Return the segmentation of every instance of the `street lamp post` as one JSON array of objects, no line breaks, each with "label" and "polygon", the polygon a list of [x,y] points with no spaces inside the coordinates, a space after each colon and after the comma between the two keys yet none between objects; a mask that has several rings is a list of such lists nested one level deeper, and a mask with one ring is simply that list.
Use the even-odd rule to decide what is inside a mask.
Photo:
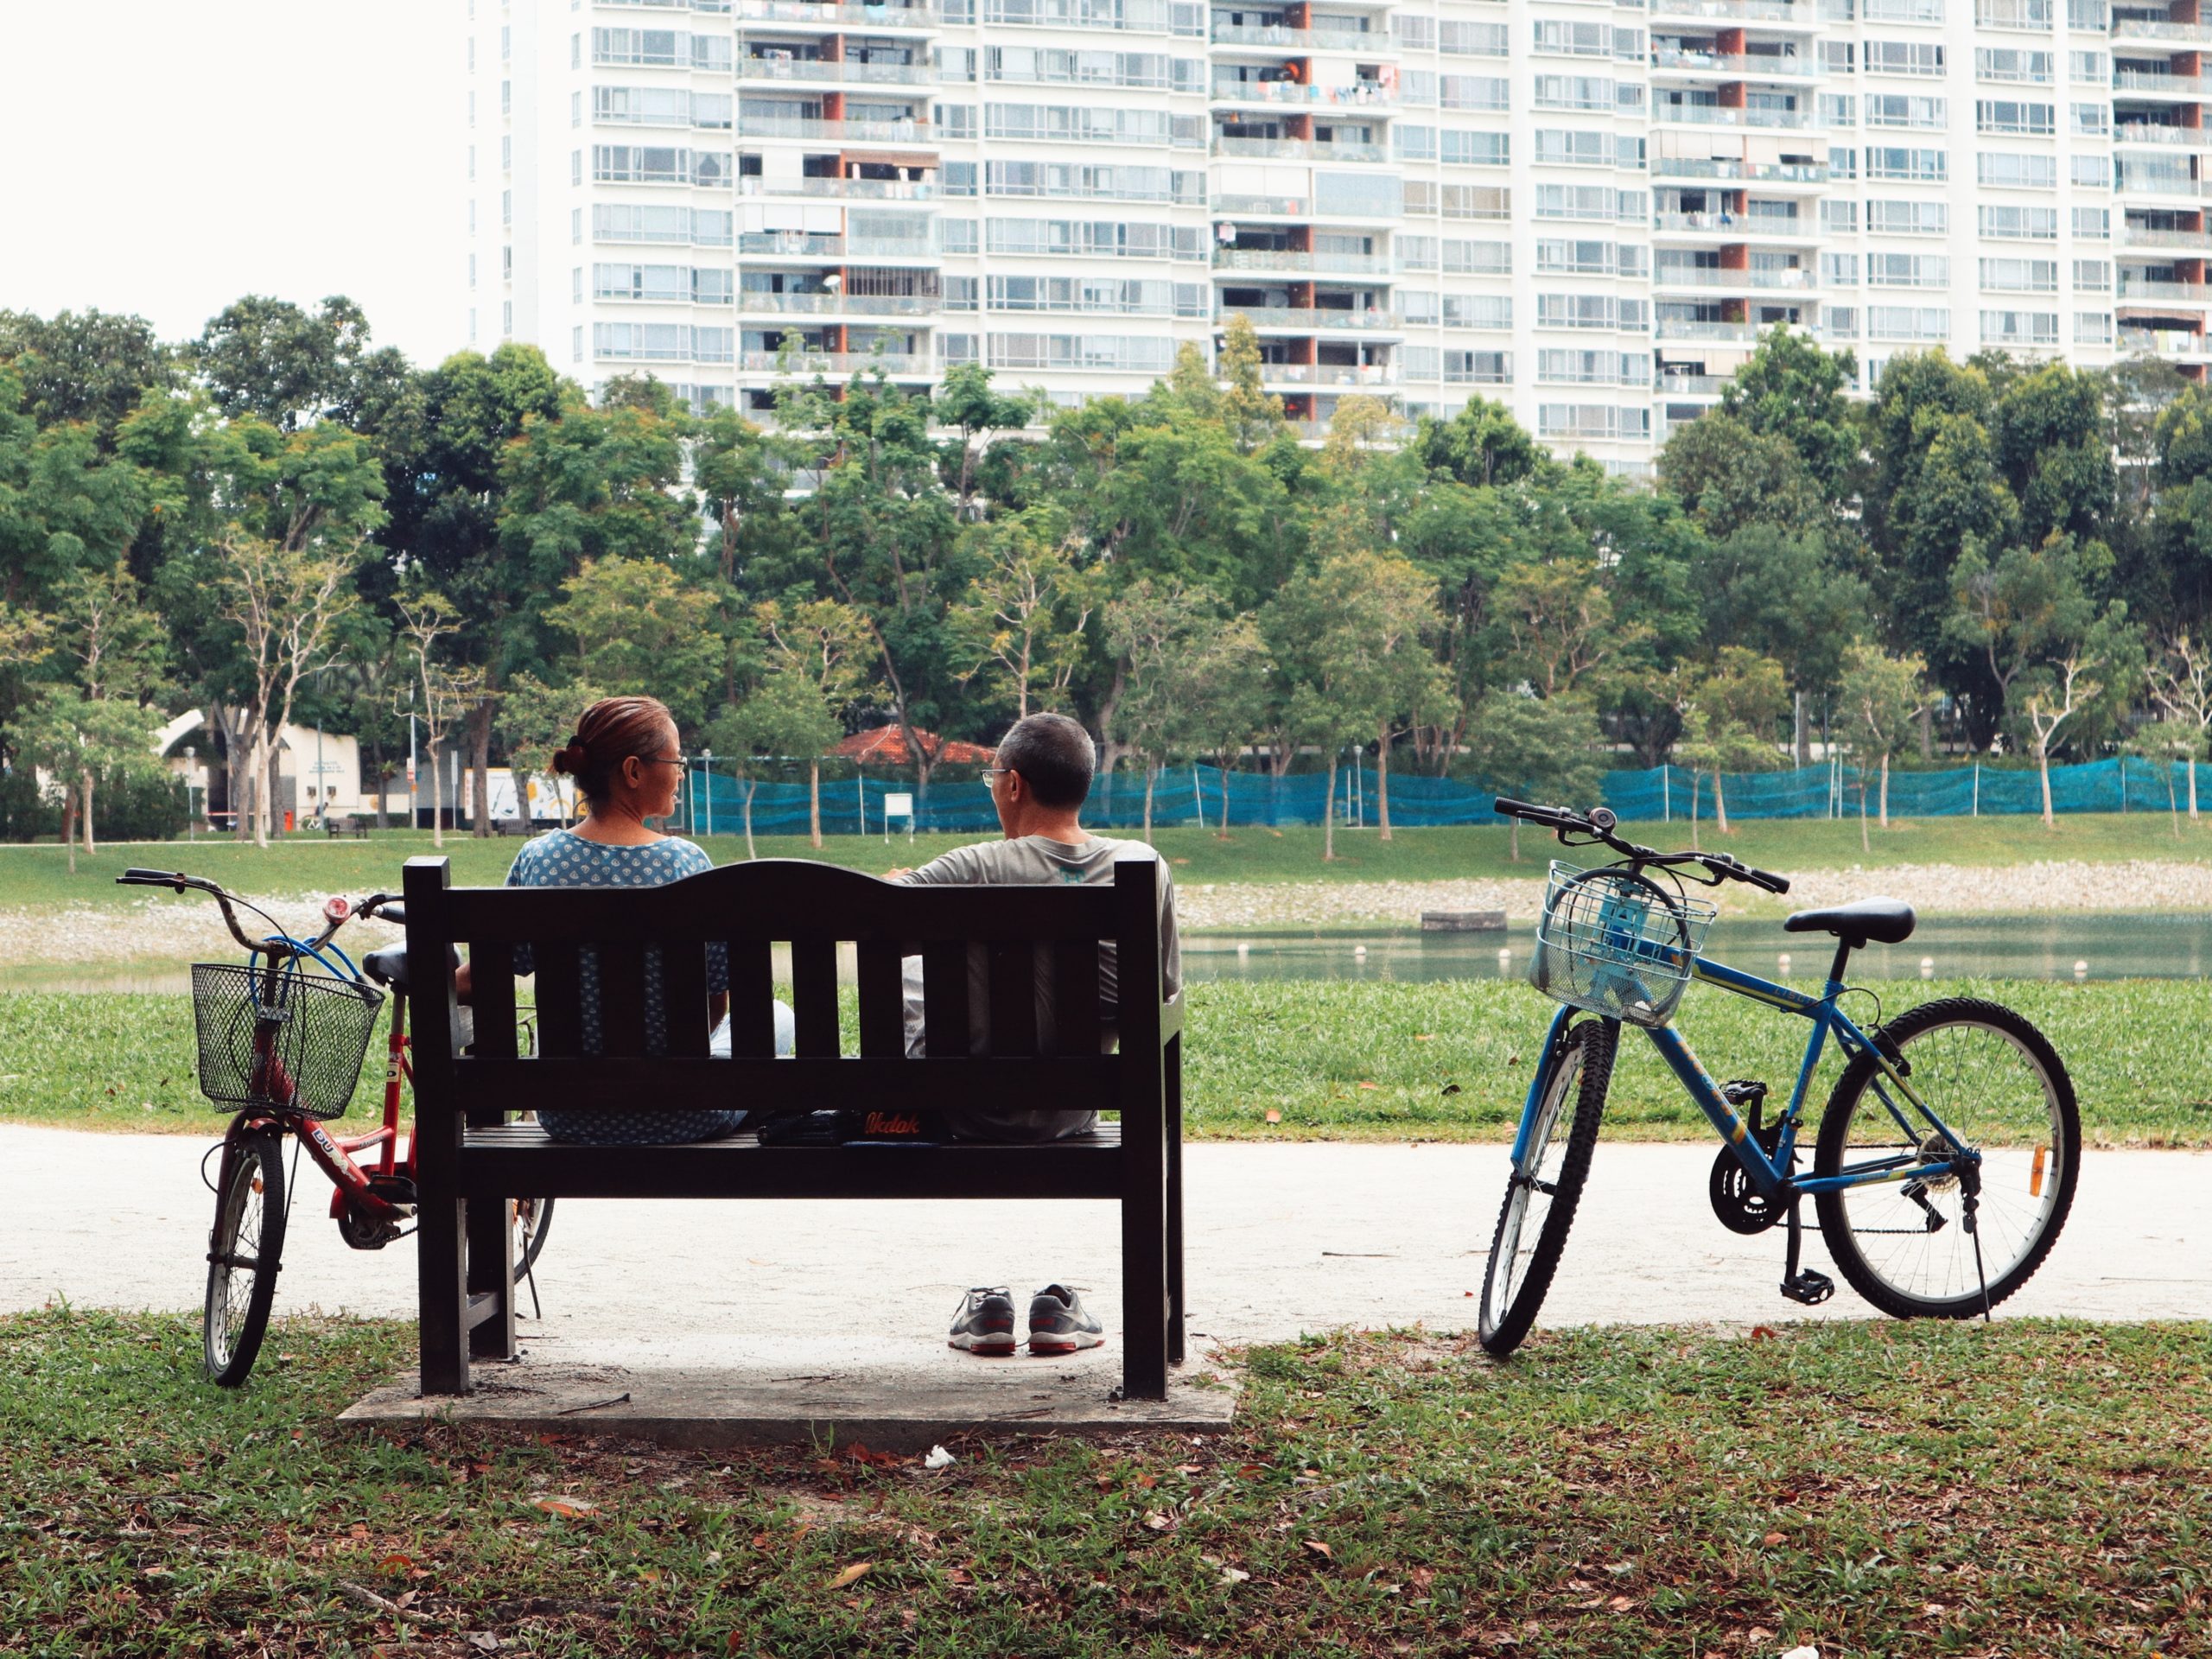
[{"label": "street lamp post", "polygon": [[705,788],[705,834],[710,836],[712,832],[711,748],[702,748],[701,755]]},{"label": "street lamp post", "polygon": [[197,747],[188,745],[183,752],[188,762],[186,779],[188,788],[188,840],[189,844],[196,839],[196,811],[194,805],[194,765]]}]

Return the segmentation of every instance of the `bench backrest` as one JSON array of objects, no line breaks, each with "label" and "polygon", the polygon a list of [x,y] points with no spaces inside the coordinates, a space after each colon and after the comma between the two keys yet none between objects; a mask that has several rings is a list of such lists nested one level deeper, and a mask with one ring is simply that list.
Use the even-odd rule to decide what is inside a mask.
[{"label": "bench backrest", "polygon": [[[415,988],[417,1128],[545,1106],[868,1107],[1115,1109],[1147,1115],[1160,1104],[1161,1012],[1157,863],[1144,857],[1117,861],[1113,887],[910,887],[810,861],[770,860],[731,864],[653,889],[453,888],[446,858],[410,859],[404,878],[410,963],[443,963],[454,944],[468,950],[477,1039],[472,1057],[454,1054],[453,982],[418,975]],[[708,946],[727,950],[733,1054],[709,1058]],[[535,972],[541,1059],[518,1057],[514,1020],[517,947],[527,947]],[[923,959],[927,1059],[906,1060],[901,959]],[[788,945],[797,1058],[774,1059],[772,947]],[[855,947],[858,1057],[841,1058],[837,958],[842,944]],[[1119,1052],[1102,1053],[1098,946],[1117,947]],[[596,961],[598,1054],[584,1055],[582,952],[588,946]],[[647,950],[655,953],[664,1011],[661,1054],[648,1055]],[[971,977],[988,1006],[971,1011]]]}]

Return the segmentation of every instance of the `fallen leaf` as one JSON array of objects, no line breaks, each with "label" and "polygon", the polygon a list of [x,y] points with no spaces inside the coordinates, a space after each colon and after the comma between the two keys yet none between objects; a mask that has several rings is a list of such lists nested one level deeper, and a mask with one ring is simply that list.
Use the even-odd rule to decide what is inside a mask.
[{"label": "fallen leaf", "polygon": [[1135,1484],[1141,1488],[1150,1489],[1157,1486],[1157,1477],[1148,1473],[1144,1473],[1136,1477]]},{"label": "fallen leaf", "polygon": [[1427,1590],[1433,1584],[1435,1575],[1434,1570],[1425,1567],[1416,1567],[1408,1573],[1410,1579],[1417,1589]]},{"label": "fallen leaf", "polygon": [[1454,1096],[1462,1092],[1461,1086],[1455,1082],[1446,1084],[1440,1091],[1443,1096]]},{"label": "fallen leaf", "polygon": [[726,1640],[726,1651],[732,1653],[737,1653],[743,1645],[743,1637],[741,1632],[733,1629],[728,1635]]},{"label": "fallen leaf", "polygon": [[1204,1472],[1204,1466],[1194,1464],[1181,1464],[1175,1466],[1175,1472],[1181,1475],[1189,1476]]},{"label": "fallen leaf", "polygon": [[394,1553],[385,1556],[378,1563],[379,1570],[389,1573],[403,1573],[414,1566],[412,1559],[403,1554]]},{"label": "fallen leaf", "polygon": [[1616,1595],[1607,1604],[1610,1610],[1618,1612],[1624,1612],[1632,1610],[1637,1604],[1633,1598],[1624,1595]]},{"label": "fallen leaf", "polygon": [[1238,1473],[1243,1478],[1254,1479],[1261,1478],[1270,1472],[1269,1466],[1255,1463],[1248,1463],[1240,1466]]},{"label": "fallen leaf", "polygon": [[765,1530],[753,1535],[750,1541],[753,1548],[764,1549],[768,1547],[770,1541],[770,1534]]},{"label": "fallen leaf", "polygon": [[841,1570],[827,1587],[832,1590],[839,1589],[856,1582],[872,1569],[872,1561],[859,1561],[848,1566]]},{"label": "fallen leaf", "polygon": [[1270,1124],[1279,1124],[1282,1122],[1281,1111],[1271,1109],[1265,1113],[1265,1122]]},{"label": "fallen leaf", "polygon": [[1377,1084],[1369,1081],[1360,1081],[1357,1085],[1359,1089],[1366,1090],[1376,1090],[1380,1087]]},{"label": "fallen leaf", "polygon": [[471,1634],[467,1639],[471,1646],[483,1652],[496,1652],[501,1645],[500,1640],[497,1635],[488,1631]]},{"label": "fallen leaf", "polygon": [[1419,1041],[1427,1041],[1433,1040],[1435,1033],[1415,1033],[1414,1039]]},{"label": "fallen leaf", "polygon": [[1148,1529],[1157,1532],[1166,1532],[1173,1525],[1171,1519],[1165,1514],[1158,1511],[1147,1511],[1143,1518],[1143,1525]]},{"label": "fallen leaf", "polygon": [[1219,1570],[1220,1578],[1226,1583],[1232,1585],[1249,1581],[1251,1576],[1249,1572],[1231,1566],[1224,1565]]},{"label": "fallen leaf", "polygon": [[1327,1543],[1319,1540],[1307,1539],[1302,1541],[1303,1548],[1325,1559],[1333,1559],[1332,1548]]},{"label": "fallen leaf", "polygon": [[1778,1332],[1771,1327],[1763,1325],[1754,1326],[1751,1333],[1751,1340],[1778,1340]]},{"label": "fallen leaf", "polygon": [[647,1567],[639,1569],[638,1575],[640,1580],[651,1583],[660,1583],[664,1578],[664,1571],[658,1567]]},{"label": "fallen leaf", "polygon": [[1786,1535],[1779,1531],[1771,1531],[1764,1535],[1763,1543],[1767,1547],[1771,1548],[1782,1545],[1786,1541]]},{"label": "fallen leaf", "polygon": [[584,1500],[573,1500],[552,1497],[541,1497],[531,1500],[534,1506],[547,1513],[570,1518],[578,1517],[596,1513],[598,1505]]}]

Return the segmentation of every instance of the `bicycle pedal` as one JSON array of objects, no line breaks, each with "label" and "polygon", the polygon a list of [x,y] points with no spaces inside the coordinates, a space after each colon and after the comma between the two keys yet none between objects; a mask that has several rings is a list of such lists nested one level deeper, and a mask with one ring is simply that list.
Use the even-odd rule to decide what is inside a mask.
[{"label": "bicycle pedal", "polygon": [[1789,1300],[1808,1306],[1820,1305],[1834,1297],[1835,1289],[1834,1281],[1828,1275],[1812,1269],[1804,1269],[1782,1281],[1780,1287],[1782,1294]]}]

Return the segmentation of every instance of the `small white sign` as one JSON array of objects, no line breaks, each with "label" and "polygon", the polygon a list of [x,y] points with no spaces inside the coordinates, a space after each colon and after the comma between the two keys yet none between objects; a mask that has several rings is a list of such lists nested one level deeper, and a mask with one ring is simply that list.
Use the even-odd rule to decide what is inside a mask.
[{"label": "small white sign", "polygon": [[911,792],[896,792],[885,795],[883,810],[887,817],[905,817],[910,819],[913,817],[913,798]]}]

